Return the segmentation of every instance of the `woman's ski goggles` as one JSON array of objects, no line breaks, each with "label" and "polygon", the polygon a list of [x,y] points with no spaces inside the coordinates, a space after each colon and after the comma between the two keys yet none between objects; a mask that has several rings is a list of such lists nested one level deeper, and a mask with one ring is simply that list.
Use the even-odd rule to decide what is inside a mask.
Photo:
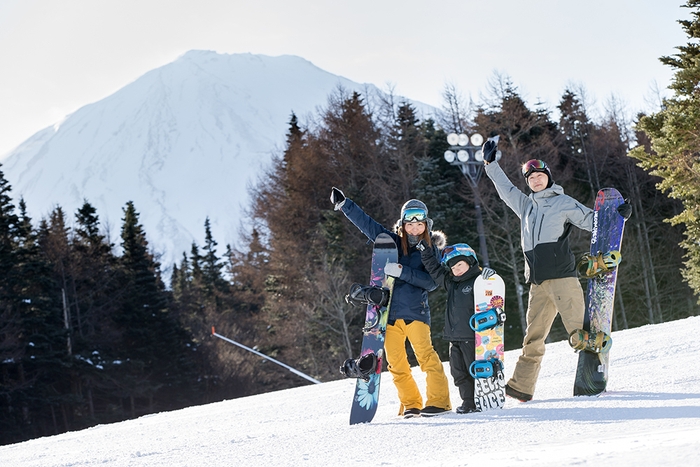
[{"label": "woman's ski goggles", "polygon": [[546,163],[544,161],[540,160],[533,159],[528,161],[522,165],[521,172],[522,170],[522,175],[526,178],[530,176],[534,172],[546,172],[548,168]]},{"label": "woman's ski goggles", "polygon": [[427,219],[427,212],[420,208],[410,208],[405,210],[402,220],[404,223],[415,222],[425,222]]}]

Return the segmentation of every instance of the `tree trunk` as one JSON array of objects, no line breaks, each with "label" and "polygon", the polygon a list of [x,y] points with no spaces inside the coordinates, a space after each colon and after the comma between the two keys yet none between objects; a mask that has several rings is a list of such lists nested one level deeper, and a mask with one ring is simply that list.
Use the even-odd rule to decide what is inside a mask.
[{"label": "tree trunk", "polygon": [[619,319],[613,320],[613,324],[614,330],[620,329],[617,323],[621,318],[622,322],[622,329],[628,329],[628,326],[626,314],[623,297],[622,298],[622,293],[618,285],[618,290],[616,295],[616,299],[618,303],[618,307],[619,313],[620,318]]}]

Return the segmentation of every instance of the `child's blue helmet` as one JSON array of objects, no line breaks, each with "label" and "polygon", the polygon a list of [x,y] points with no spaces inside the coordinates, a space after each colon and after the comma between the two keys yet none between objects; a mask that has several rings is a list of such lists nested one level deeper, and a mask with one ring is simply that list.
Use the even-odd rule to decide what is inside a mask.
[{"label": "child's blue helmet", "polygon": [[446,267],[450,268],[460,261],[466,261],[471,267],[478,264],[478,260],[475,252],[468,244],[462,243],[457,244],[445,247],[442,252],[441,264]]}]

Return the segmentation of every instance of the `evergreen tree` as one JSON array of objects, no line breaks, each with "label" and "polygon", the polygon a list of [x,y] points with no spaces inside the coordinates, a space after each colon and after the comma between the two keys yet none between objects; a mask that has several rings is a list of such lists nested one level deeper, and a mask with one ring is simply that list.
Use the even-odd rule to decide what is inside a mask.
[{"label": "evergreen tree", "polygon": [[26,378],[22,363],[26,350],[26,343],[23,337],[23,329],[20,311],[20,304],[16,294],[17,282],[17,257],[16,252],[19,220],[10,196],[11,186],[0,170],[0,272],[0,343],[0,386],[3,395],[0,416],[0,430],[3,442],[13,442],[24,439],[23,432],[32,421],[27,415],[28,408],[23,398],[23,392],[32,383]]},{"label": "evergreen tree", "polygon": [[[78,336],[94,342],[98,342],[104,339],[108,326],[109,318],[114,309],[113,300],[119,293],[117,286],[116,258],[113,254],[113,245],[108,242],[105,236],[100,233],[100,221],[95,208],[86,200],[82,207],[76,211],[75,218],[77,224],[70,242],[73,252],[74,286],[72,291],[74,298],[73,308]],[[87,345],[85,350],[92,351],[91,345]],[[101,337],[96,336],[103,333]]]},{"label": "evergreen tree", "polygon": [[216,251],[217,243],[213,238],[211,231],[210,219],[207,217],[205,221],[205,243],[203,248],[204,252],[202,259],[202,277],[205,294],[212,303],[214,307],[214,312],[217,312],[219,308],[222,304],[221,301],[223,297],[227,292],[227,283],[222,274],[223,264],[218,256]]},{"label": "evergreen tree", "polygon": [[138,221],[138,215],[132,202],[128,202],[125,208],[121,233],[123,254],[120,260],[124,294],[119,315],[116,319],[121,328],[124,357],[122,375],[124,396],[128,399],[131,416],[161,408],[180,407],[196,387],[190,353],[187,349],[189,338],[168,313],[166,292],[160,277],[159,266],[149,251],[145,233]]},{"label": "evergreen tree", "polygon": [[66,314],[62,304],[60,284],[54,281],[51,264],[42,253],[36,233],[31,226],[31,220],[27,214],[24,202],[20,200],[20,208],[16,270],[18,279],[15,291],[20,302],[20,310],[22,321],[22,334],[26,348],[23,358],[22,369],[25,377],[33,382],[31,388],[25,394],[25,400],[30,411],[33,426],[30,432],[34,436],[53,434],[71,429],[74,425],[74,418],[78,401],[71,391],[71,383],[75,375],[71,368],[72,342]]},{"label": "evergreen tree", "polygon": [[700,155],[700,137],[697,131],[700,126],[700,64],[700,0],[688,0],[684,6],[691,9],[692,20],[679,20],[690,41],[684,46],[678,46],[679,54],[662,57],[661,62],[676,70],[670,88],[674,93],[673,97],[663,100],[663,109],[652,115],[640,116],[636,129],[645,133],[650,142],[650,146],[639,145],[630,152],[630,156],[642,161],[640,165],[662,180],[658,183],[658,190],[669,193],[670,197],[681,201],[683,210],[668,220],[673,225],[683,224],[685,228],[685,239],[680,243],[686,252],[685,268],[682,272],[684,277],[696,294],[700,294],[700,176],[697,169]]},{"label": "evergreen tree", "polygon": [[118,372],[119,366],[112,363],[122,357],[120,345],[120,329],[115,320],[119,313],[123,291],[121,287],[116,257],[113,253],[113,246],[100,231],[100,221],[95,208],[85,199],[83,204],[75,213],[76,224],[69,239],[70,249],[70,285],[66,291],[66,308],[70,319],[75,355],[74,366],[79,375],[74,390],[83,400],[84,423],[105,423],[127,418],[123,411],[115,409],[121,394]]}]

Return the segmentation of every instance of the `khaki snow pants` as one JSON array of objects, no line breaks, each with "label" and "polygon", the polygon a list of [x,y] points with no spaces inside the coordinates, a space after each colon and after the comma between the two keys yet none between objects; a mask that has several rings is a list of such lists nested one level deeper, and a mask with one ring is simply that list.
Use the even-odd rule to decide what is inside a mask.
[{"label": "khaki snow pants", "polygon": [[512,376],[508,383],[510,387],[526,394],[533,395],[545,350],[545,342],[557,313],[559,313],[567,333],[583,326],[585,307],[583,292],[580,284],[577,278],[572,277],[547,280],[539,285],[531,284],[526,318],[527,326],[523,342],[522,353],[518,360]]},{"label": "khaki snow pants", "polygon": [[451,410],[448,381],[444,371],[443,365],[432,345],[430,327],[425,323],[418,321],[413,321],[408,325],[401,319],[397,319],[394,325],[388,325],[385,338],[385,347],[388,370],[392,375],[402,406],[399,411],[399,415],[403,415],[403,410],[412,408],[423,409],[423,398],[412,375],[405,346],[406,339],[408,339],[414,351],[421,370],[426,373],[426,401],[425,406],[433,406]]}]

